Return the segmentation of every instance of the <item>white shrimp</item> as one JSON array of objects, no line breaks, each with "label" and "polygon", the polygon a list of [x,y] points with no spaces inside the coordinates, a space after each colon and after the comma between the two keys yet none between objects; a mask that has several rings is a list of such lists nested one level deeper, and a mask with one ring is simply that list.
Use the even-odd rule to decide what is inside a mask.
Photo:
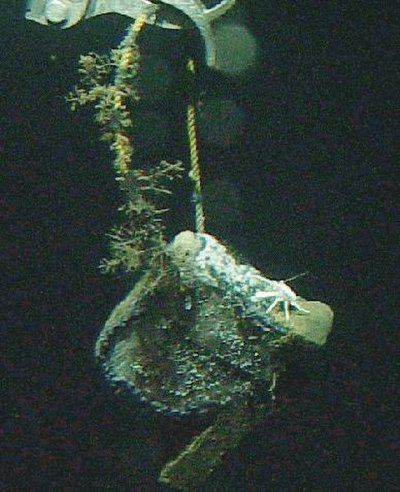
[{"label": "white shrimp", "polygon": [[308,311],[300,307],[296,301],[297,297],[296,293],[283,281],[274,281],[270,281],[272,289],[268,291],[264,291],[260,290],[255,293],[250,299],[254,302],[261,301],[270,298],[275,298],[269,306],[266,311],[266,313],[270,313],[275,306],[279,303],[282,303],[285,316],[285,321],[289,321],[290,312],[290,308],[293,308],[303,314],[308,314]]}]

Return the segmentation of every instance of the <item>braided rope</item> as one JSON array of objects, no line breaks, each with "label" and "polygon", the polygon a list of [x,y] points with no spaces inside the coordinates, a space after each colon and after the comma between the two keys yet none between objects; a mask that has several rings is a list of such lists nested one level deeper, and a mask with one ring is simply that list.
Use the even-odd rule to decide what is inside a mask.
[{"label": "braided rope", "polygon": [[[145,11],[135,21],[129,28],[126,35],[118,47],[119,57],[115,75],[113,104],[116,114],[120,113],[122,119],[129,116],[125,102],[127,95],[126,86],[135,75],[135,65],[137,65],[139,58],[136,42],[137,38],[146,22],[149,12]],[[114,167],[117,173],[116,181],[123,181],[125,176],[128,174],[131,164],[133,151],[133,146],[130,139],[126,133],[126,127],[132,125],[126,122],[125,124],[121,124],[119,129],[115,134],[111,147],[114,151],[116,155],[114,162]]]},{"label": "braided rope", "polygon": [[[203,207],[200,171],[196,127],[196,114],[194,104],[190,102],[187,108],[187,127],[190,155],[190,168],[189,177],[193,184],[193,200],[195,208],[195,226],[196,232],[202,233],[205,232],[205,217]],[[193,59],[189,59],[187,66],[188,72],[193,77],[195,72]]]}]

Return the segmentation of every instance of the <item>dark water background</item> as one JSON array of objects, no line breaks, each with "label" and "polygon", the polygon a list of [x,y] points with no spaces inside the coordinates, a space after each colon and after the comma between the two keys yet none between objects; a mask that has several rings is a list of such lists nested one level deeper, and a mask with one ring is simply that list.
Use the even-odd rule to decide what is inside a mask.
[{"label": "dark water background", "polygon": [[[224,466],[212,475],[202,490],[221,491],[264,491],[399,490],[396,461],[399,451],[399,429],[395,406],[398,377],[399,328],[397,306],[399,283],[395,273],[398,266],[399,181],[396,148],[399,65],[395,57],[395,2],[349,2],[237,0],[245,7],[247,24],[258,40],[261,52],[259,65],[249,77],[234,81],[199,70],[199,92],[229,98],[238,103],[247,114],[244,132],[229,148],[201,145],[204,180],[227,179],[238,184],[243,204],[239,219],[231,227],[224,226],[224,204],[209,225],[211,231],[236,247],[248,261],[275,277],[284,278],[305,270],[313,272],[293,285],[303,296],[327,301],[335,310],[335,327],[324,351],[325,363],[309,377],[299,378],[293,401],[284,414],[270,419],[226,459]],[[155,480],[163,463],[173,456],[197,429],[196,419],[179,422],[152,414],[135,404],[127,394],[116,394],[105,382],[93,359],[93,345],[105,318],[127,290],[123,282],[99,274],[98,263],[107,253],[106,233],[115,221],[119,198],[107,149],[98,140],[98,131],[91,119],[91,111],[71,114],[63,98],[77,81],[78,55],[91,51],[104,53],[117,44],[127,23],[122,17],[106,16],[62,32],[25,21],[23,2],[0,2],[0,36],[1,290],[4,297],[1,309],[1,490],[79,490],[148,491],[167,490]],[[176,68],[176,79],[167,93],[153,108],[174,124],[162,146],[141,150],[147,158],[186,159],[183,120],[183,88],[180,75],[187,37],[168,34],[148,28],[141,39],[143,52],[165,55]],[[186,186],[179,188],[169,231],[171,235],[192,225]]]}]

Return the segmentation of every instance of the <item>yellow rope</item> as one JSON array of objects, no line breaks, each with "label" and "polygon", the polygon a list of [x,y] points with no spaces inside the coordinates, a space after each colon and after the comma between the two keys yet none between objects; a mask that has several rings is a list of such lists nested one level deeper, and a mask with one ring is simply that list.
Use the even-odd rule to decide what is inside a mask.
[{"label": "yellow rope", "polygon": [[120,129],[115,133],[111,147],[115,154],[114,167],[117,173],[117,180],[122,181],[127,174],[131,165],[133,151],[133,147],[130,139],[125,132],[127,126],[132,126],[126,120],[129,115],[125,102],[127,92],[126,87],[135,73],[134,69],[138,62],[139,55],[136,42],[149,14],[148,12],[143,12],[129,28],[126,35],[119,46],[117,51],[119,55],[114,84],[113,102],[115,113],[121,115],[121,123],[124,118],[126,123],[120,125]]},{"label": "yellow rope", "polygon": [[[194,104],[189,103],[187,109],[187,129],[189,142],[190,156],[190,169],[189,176],[193,184],[193,200],[195,208],[195,225],[196,231],[201,233],[205,231],[205,219],[202,200],[201,183],[199,160],[197,143],[196,124],[196,114]],[[193,78],[195,71],[194,68],[194,63],[192,59],[189,59],[187,66],[188,71]]]}]

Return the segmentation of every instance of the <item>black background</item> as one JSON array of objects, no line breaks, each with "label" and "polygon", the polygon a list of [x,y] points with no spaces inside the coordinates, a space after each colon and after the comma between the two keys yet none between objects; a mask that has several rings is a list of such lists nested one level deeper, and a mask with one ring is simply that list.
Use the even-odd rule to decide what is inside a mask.
[{"label": "black background", "polygon": [[[395,2],[348,2],[241,0],[246,24],[256,38],[261,52],[256,70],[238,81],[198,68],[199,95],[209,94],[234,100],[247,114],[244,132],[227,150],[200,141],[204,181],[225,177],[239,185],[244,205],[239,221],[229,228],[223,226],[225,208],[221,205],[220,220],[210,220],[210,231],[236,247],[247,260],[275,278],[285,278],[304,270],[312,271],[293,285],[303,296],[327,301],[335,311],[335,328],[323,352],[323,363],[295,380],[293,398],[281,414],[271,417],[224,460],[224,466],[213,474],[201,490],[263,491],[398,490],[397,463],[399,448],[398,417],[395,412],[398,371],[399,332],[397,306],[399,283],[396,276],[398,248],[399,186],[395,147],[397,131],[394,112],[398,99],[398,62],[395,58]],[[1,309],[1,466],[1,490],[168,490],[156,482],[160,467],[179,450],[197,428],[196,418],[180,422],[156,415],[137,405],[128,395],[114,393],[94,363],[93,346],[101,326],[128,288],[123,281],[99,274],[98,261],[108,254],[105,234],[116,220],[119,197],[107,148],[99,142],[91,112],[71,113],[63,98],[77,81],[77,57],[89,51],[104,53],[117,45],[128,22],[119,16],[103,16],[63,32],[25,21],[23,3],[1,2],[0,35],[1,290],[4,296]],[[187,159],[184,136],[184,101],[183,67],[186,48],[199,40],[149,27],[140,39],[144,54],[154,51],[168,58],[176,70],[176,80],[165,97],[152,105],[174,124],[163,148],[141,149],[146,158]],[[168,234],[192,226],[187,184],[177,189]]]}]

